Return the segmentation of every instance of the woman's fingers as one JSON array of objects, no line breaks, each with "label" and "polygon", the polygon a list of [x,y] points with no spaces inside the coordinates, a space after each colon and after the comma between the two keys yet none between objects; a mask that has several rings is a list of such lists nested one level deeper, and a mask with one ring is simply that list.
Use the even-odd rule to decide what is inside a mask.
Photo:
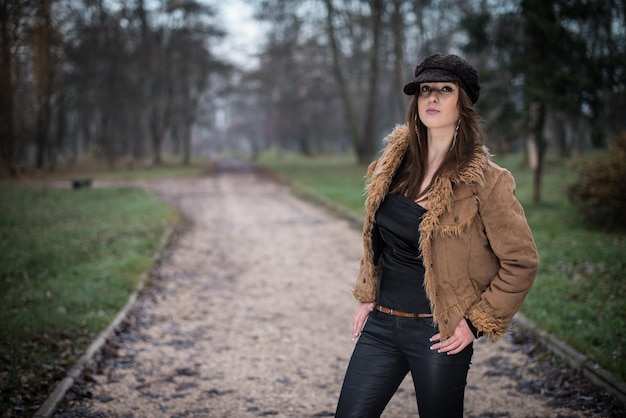
[{"label": "woman's fingers", "polygon": [[367,319],[370,313],[374,307],[374,303],[360,303],[355,309],[353,315],[352,340],[356,339],[360,334]]},{"label": "woman's fingers", "polygon": [[460,353],[467,346],[474,341],[474,336],[469,327],[465,319],[463,318],[456,327],[453,335],[449,338],[443,341],[440,341],[440,334],[433,335],[430,340],[434,342],[439,341],[431,346],[431,350],[436,350],[441,353],[452,355]]}]

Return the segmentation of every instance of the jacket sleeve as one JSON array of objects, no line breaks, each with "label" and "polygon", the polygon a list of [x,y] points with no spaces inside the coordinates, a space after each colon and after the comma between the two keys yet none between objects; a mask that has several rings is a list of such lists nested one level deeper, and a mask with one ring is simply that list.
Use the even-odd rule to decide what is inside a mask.
[{"label": "jacket sleeve", "polygon": [[[377,285],[376,280],[377,274],[375,262],[375,250],[376,244],[374,241],[375,228],[373,214],[366,214],[365,220],[363,226],[363,244],[364,252],[363,257],[360,261],[360,267],[353,293],[354,297],[361,303],[366,303],[373,302],[375,299]],[[367,194],[369,186],[374,176],[374,172],[379,160],[375,159],[368,166],[365,178],[365,190]]]},{"label": "jacket sleeve", "polygon": [[537,273],[539,261],[536,247],[522,207],[515,196],[515,181],[508,170],[497,168],[490,174],[497,176],[493,188],[486,191],[487,196],[480,199],[479,212],[488,241],[494,254],[499,259],[499,269],[478,300],[467,311],[466,315],[476,328],[492,338],[503,336],[510,320],[520,307],[529,291]]}]

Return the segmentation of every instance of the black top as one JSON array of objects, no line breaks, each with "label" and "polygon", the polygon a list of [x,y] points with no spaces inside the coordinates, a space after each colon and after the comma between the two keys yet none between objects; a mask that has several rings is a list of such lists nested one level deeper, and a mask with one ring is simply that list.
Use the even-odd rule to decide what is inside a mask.
[{"label": "black top", "polygon": [[378,292],[377,303],[382,306],[400,311],[414,313],[430,313],[430,305],[423,285],[424,279],[424,269],[422,256],[418,243],[420,221],[427,210],[404,195],[388,194],[376,212],[376,221],[381,240],[383,262]]}]

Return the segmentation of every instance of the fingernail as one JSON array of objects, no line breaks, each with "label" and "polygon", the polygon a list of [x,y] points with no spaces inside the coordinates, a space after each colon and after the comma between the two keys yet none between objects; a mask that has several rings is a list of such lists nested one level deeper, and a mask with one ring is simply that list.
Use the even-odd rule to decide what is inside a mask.
[{"label": "fingernail", "polygon": [[441,353],[441,350],[437,350],[437,353]]},{"label": "fingernail", "polygon": [[430,346],[429,348],[430,350],[434,350],[433,346]]},{"label": "fingernail", "polygon": [[432,338],[429,338],[429,342],[432,342],[433,341]]}]

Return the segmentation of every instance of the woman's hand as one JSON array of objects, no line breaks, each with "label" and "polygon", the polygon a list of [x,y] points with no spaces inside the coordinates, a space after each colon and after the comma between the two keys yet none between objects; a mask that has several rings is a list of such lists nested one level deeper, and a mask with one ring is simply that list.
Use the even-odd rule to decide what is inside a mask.
[{"label": "woman's hand", "polygon": [[436,350],[441,353],[445,353],[449,355],[459,354],[463,349],[473,342],[475,338],[465,318],[462,318],[458,325],[456,327],[453,335],[444,341],[440,341],[441,335],[438,333],[431,338],[431,342],[437,342],[430,347],[431,350]]},{"label": "woman's hand", "polygon": [[353,314],[352,333],[352,338],[353,342],[357,337],[358,338],[370,313],[374,309],[375,303],[373,302],[371,303],[360,303],[355,309]]}]

